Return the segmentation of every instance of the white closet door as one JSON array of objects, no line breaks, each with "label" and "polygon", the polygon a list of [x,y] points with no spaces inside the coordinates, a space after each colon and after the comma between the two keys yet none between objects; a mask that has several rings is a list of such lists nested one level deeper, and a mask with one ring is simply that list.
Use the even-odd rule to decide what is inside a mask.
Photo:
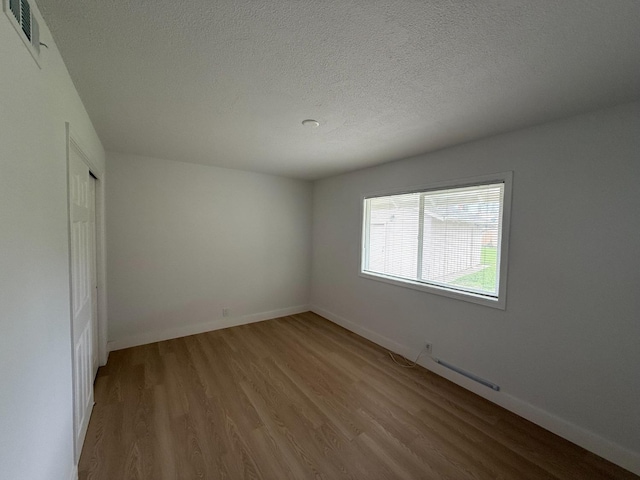
[{"label": "white closet door", "polygon": [[91,175],[89,184],[90,220],[90,233],[91,239],[90,243],[91,253],[91,261],[92,311],[91,327],[92,331],[92,364],[91,377],[92,383],[95,378],[99,367],[98,325],[98,301],[97,278],[97,251],[96,247],[97,243],[96,238],[96,179]]},{"label": "white closet door", "polygon": [[75,148],[71,147],[69,153],[69,178],[71,274],[72,331],[73,345],[74,409],[74,418],[76,453],[76,459],[79,458],[93,405],[93,389],[95,346],[95,323],[94,314],[96,293],[95,288],[95,204],[94,185],[89,173],[89,169]]}]

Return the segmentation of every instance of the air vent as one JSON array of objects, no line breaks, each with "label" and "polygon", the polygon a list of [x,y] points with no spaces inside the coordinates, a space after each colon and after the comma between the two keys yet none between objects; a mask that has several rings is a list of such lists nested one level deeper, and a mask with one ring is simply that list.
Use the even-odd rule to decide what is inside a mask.
[{"label": "air vent", "polygon": [[20,4],[21,10],[20,21],[23,31],[29,40],[31,41],[32,36],[31,33],[31,12],[30,5],[25,1],[21,1]]},{"label": "air vent", "polygon": [[31,6],[27,0],[3,0],[4,10],[7,16],[29,50],[35,61],[40,67],[39,59],[40,49],[39,26],[37,20],[33,14]]},{"label": "air vent", "polygon": [[20,18],[20,0],[10,0],[10,10],[14,15],[15,18],[18,19]]}]

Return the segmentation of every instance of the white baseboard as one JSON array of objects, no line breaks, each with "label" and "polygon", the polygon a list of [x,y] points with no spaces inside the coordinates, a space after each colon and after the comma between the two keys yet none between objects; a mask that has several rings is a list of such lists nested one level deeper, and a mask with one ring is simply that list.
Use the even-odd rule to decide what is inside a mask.
[{"label": "white baseboard", "polygon": [[79,476],[78,467],[78,465],[74,465],[71,473],[70,480],[78,480]]},{"label": "white baseboard", "polygon": [[206,332],[252,323],[285,316],[297,314],[309,311],[309,305],[300,305],[271,311],[258,313],[239,317],[233,317],[211,320],[213,321],[192,325],[188,325],[157,331],[153,331],[135,335],[114,341],[108,342],[108,350],[109,352],[146,344],[188,336]]},{"label": "white baseboard", "polygon": [[[586,449],[640,476],[640,453],[632,451],[596,434],[502,391],[497,392],[481,385],[438,364],[433,359],[428,358],[420,360],[419,364],[425,368],[478,395]],[[418,352],[396,342],[367,328],[315,305],[310,305],[309,310],[373,342],[407,358],[415,358]]]}]

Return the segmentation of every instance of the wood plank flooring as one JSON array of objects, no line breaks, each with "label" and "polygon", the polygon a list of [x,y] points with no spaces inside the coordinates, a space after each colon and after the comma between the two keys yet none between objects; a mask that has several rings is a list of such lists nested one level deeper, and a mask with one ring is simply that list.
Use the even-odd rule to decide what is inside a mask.
[{"label": "wood plank flooring", "polygon": [[107,366],[100,369],[95,384],[96,401],[80,462],[80,479],[122,480],[127,479],[454,479],[636,479],[640,478],[477,396],[420,367],[405,370],[392,362],[384,349],[310,312],[293,316],[112,352]]}]

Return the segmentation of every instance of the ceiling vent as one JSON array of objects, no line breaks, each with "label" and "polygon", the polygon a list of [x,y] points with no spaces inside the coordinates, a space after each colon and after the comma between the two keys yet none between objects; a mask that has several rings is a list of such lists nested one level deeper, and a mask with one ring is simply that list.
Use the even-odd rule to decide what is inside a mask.
[{"label": "ceiling vent", "polygon": [[10,22],[11,22],[40,68],[39,55],[40,57],[40,49],[39,26],[37,20],[33,14],[31,6],[27,0],[3,0],[4,11]]}]

